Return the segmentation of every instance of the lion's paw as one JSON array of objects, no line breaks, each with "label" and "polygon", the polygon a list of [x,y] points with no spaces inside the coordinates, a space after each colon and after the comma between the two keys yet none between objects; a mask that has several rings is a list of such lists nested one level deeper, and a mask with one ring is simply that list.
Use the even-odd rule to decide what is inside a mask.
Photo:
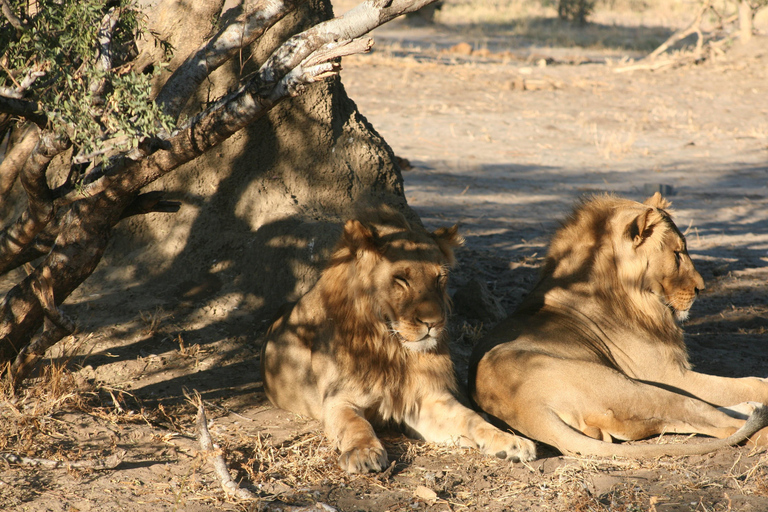
[{"label": "lion's paw", "polygon": [[377,439],[373,439],[365,442],[361,442],[356,446],[342,453],[339,459],[339,464],[340,468],[349,473],[354,474],[358,473],[379,472],[388,466],[388,457],[385,449]]},{"label": "lion's paw", "polygon": [[499,430],[489,424],[481,433],[483,434],[476,439],[479,447],[483,453],[514,462],[523,462],[532,460],[536,458],[536,448],[533,442],[525,438]]}]

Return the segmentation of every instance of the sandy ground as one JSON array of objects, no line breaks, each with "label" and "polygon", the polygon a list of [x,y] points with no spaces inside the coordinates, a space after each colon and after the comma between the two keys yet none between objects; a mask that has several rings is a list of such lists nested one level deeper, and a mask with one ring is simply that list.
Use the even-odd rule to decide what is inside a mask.
[{"label": "sandy ground", "polygon": [[[407,198],[429,228],[459,222],[467,241],[454,276],[454,289],[474,278],[483,279],[507,309],[513,308],[533,282],[550,232],[582,194],[606,191],[641,200],[659,188],[669,192],[678,225],[687,233],[692,258],[708,284],[685,327],[693,363],[701,371],[731,376],[768,375],[768,81],[768,43],[763,39],[699,66],[650,71],[618,72],[622,51],[479,44],[457,32],[430,26],[410,27],[402,23],[379,30],[373,54],[345,59],[342,79],[350,96],[398,154],[413,166],[404,173]],[[209,464],[198,453],[194,437],[194,410],[182,400],[184,390],[200,390],[213,420],[212,435],[222,447],[236,479],[248,482],[265,498],[299,504],[320,501],[342,510],[393,510],[756,511],[768,509],[768,454],[742,446],[708,456],[644,461],[567,458],[548,452],[533,464],[511,464],[452,447],[436,447],[408,440],[393,431],[382,435],[394,466],[385,475],[345,476],[335,466],[336,456],[316,423],[272,408],[265,400],[258,377],[258,330],[226,326],[226,304],[209,301],[206,307],[189,315],[190,304],[131,293],[107,294],[94,282],[71,299],[85,332],[57,349],[54,360],[69,360],[77,371],[58,380],[57,403],[27,395],[0,403],[8,438],[27,450],[21,455],[41,459],[91,460],[126,451],[122,464],[110,471],[0,463],[0,508],[7,510],[99,511],[126,510],[257,510],[258,504],[227,501]],[[458,309],[453,326],[458,374],[463,377],[473,341],[486,325]],[[482,50],[470,54],[461,42]],[[78,355],[77,346],[87,346],[87,356]]]}]

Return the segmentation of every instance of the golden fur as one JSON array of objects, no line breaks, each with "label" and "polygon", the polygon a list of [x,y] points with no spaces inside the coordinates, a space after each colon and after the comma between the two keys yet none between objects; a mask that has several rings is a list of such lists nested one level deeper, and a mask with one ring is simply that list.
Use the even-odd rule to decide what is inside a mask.
[{"label": "golden fur", "polygon": [[[759,378],[728,379],[691,371],[680,325],[704,284],[688,254],[685,239],[670,218],[668,202],[657,193],[643,204],[607,195],[582,201],[552,239],[539,282],[512,316],[500,324],[474,348],[470,363],[470,388],[473,399],[482,409],[527,436],[558,448],[561,452],[575,454],[645,456],[703,453],[753,437],[753,441],[766,443],[765,431],[754,434],[768,422],[768,409],[757,403],[768,403],[768,380]],[[612,440],[635,440],[666,432],[696,433],[719,437],[718,441],[689,445],[649,445],[611,444]]]},{"label": "golden fur", "polygon": [[447,343],[446,323],[449,304],[446,286],[449,268],[454,264],[453,248],[463,243],[455,226],[430,233],[409,223],[399,214],[382,207],[358,219],[348,221],[335,251],[316,285],[289,311],[271,326],[262,353],[262,374],[267,395],[274,405],[321,420],[327,433],[341,451],[339,465],[350,473],[382,470],[388,463],[386,452],[374,433],[370,421],[402,423],[415,436],[434,442],[458,442],[513,461],[535,458],[534,443],[496,429],[454,398],[455,380]]}]

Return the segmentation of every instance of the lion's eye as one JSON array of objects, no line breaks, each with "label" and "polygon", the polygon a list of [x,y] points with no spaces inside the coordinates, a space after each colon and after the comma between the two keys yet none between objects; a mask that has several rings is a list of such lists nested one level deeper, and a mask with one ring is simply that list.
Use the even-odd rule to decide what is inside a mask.
[{"label": "lion's eye", "polygon": [[675,260],[677,265],[679,266],[681,259],[681,252],[679,251],[674,251]]},{"label": "lion's eye", "polygon": [[405,289],[408,289],[410,285],[409,286],[408,280],[401,276],[395,276],[394,278],[394,282],[400,286]]}]

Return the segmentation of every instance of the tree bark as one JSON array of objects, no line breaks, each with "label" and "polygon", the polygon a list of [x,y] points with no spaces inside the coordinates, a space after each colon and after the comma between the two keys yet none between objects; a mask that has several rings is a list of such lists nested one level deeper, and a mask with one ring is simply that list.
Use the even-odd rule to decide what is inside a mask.
[{"label": "tree bark", "polygon": [[[27,213],[6,232],[4,251],[0,251],[0,267],[6,270],[50,248],[42,262],[0,301],[0,362],[16,361],[13,366],[23,377],[45,349],[72,330],[58,307],[97,267],[109,244],[113,228],[120,219],[138,212],[174,210],[166,201],[136,201],[137,194],[145,187],[165,190],[188,203],[188,210],[170,218],[130,219],[112,246],[112,266],[130,263],[145,280],[140,283],[148,291],[157,285],[168,291],[174,281],[203,278],[227,261],[227,284],[220,293],[239,294],[243,310],[251,311],[247,322],[270,315],[283,301],[293,299],[313,282],[326,252],[336,237],[340,220],[351,215],[360,201],[389,202],[416,219],[405,203],[400,175],[391,150],[358,112],[337,79],[311,85],[300,98],[284,101],[304,85],[338,68],[326,59],[346,54],[350,41],[405,11],[419,9],[426,1],[395,0],[391,5],[368,3],[343,18],[316,25],[331,14],[327,0],[313,0],[270,28],[250,51],[249,61],[264,63],[246,84],[191,120],[160,149],[146,146],[147,156],[98,173],[81,190],[69,190],[66,185],[51,192],[44,177],[50,154],[34,149],[22,173],[31,202]],[[173,35],[187,39],[188,54],[178,55],[172,82],[192,68],[192,81],[198,80],[193,63],[216,49],[202,42],[210,27],[201,23],[196,34],[187,30]],[[222,66],[208,77],[209,94],[223,94],[249,68],[247,64]],[[200,89],[185,108],[188,113],[203,101]],[[307,33],[280,46],[292,33],[313,26]],[[45,318],[52,324],[29,345]],[[184,103],[170,96],[169,109],[177,112]],[[205,63],[210,68],[221,64],[216,57]],[[47,285],[52,301],[39,291]],[[120,258],[130,253],[130,262]]]}]

